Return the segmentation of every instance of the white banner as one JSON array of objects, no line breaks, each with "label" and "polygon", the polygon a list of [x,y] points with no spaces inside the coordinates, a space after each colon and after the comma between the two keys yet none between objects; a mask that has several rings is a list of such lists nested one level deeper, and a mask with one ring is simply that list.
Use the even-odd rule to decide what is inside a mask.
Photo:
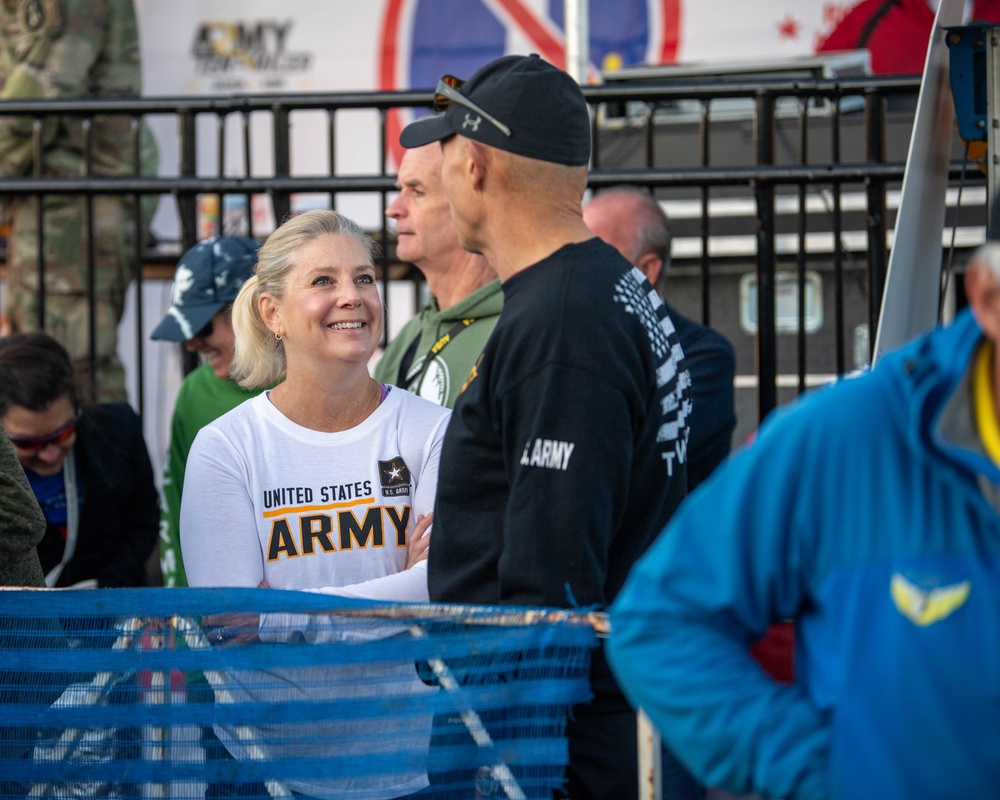
[{"label": "white banner", "polygon": [[[415,0],[284,0],[280,4],[269,0],[136,0],[146,64],[145,92],[152,95],[211,94],[429,88],[443,71],[467,76],[480,65],[503,53],[536,52],[561,66],[563,62],[563,0],[461,0],[426,2]],[[660,63],[782,58],[810,54],[854,3],[799,0],[590,0],[591,61],[597,69]]]},{"label": "white banner", "polygon": [[[563,29],[564,0],[286,0],[135,0],[142,39],[145,94],[164,96],[390,90],[432,87],[442,73],[468,77],[477,67],[505,53],[537,53],[562,67],[565,59]],[[590,59],[594,71],[650,64],[787,58],[810,54],[852,3],[799,0],[590,0]],[[381,161],[378,114],[354,111],[337,113],[336,174],[343,175],[379,175]],[[302,112],[292,116],[292,175],[329,176],[326,114]],[[227,161],[220,172],[227,177],[273,175],[270,120],[263,115],[251,121],[253,148],[250,165],[243,163],[241,119],[226,121]],[[215,119],[206,114],[199,121],[199,174],[217,176]],[[368,225],[377,225],[382,205],[377,197],[338,198],[338,209]],[[176,169],[176,128],[173,120],[152,121],[163,152],[164,174]],[[390,157],[398,151],[398,131],[409,119],[408,111],[389,114]],[[255,204],[255,223],[266,232],[269,209]],[[160,218],[153,225],[169,238],[170,221]],[[295,208],[307,207],[318,200],[295,197]],[[206,209],[207,226],[219,215],[217,209]]]}]

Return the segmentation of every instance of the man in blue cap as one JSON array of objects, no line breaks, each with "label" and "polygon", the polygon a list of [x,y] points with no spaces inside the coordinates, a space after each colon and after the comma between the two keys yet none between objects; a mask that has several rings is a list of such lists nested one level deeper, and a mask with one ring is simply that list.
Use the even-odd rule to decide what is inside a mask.
[{"label": "man in blue cap", "polygon": [[260,392],[245,390],[229,377],[229,366],[234,354],[235,341],[230,314],[233,302],[244,282],[252,275],[260,245],[254,240],[240,235],[206,239],[186,252],[177,265],[172,291],[172,305],[150,338],[183,343],[185,349],[202,357],[203,363],[184,378],[179,390],[172,419],[170,442],[164,474],[160,528],[160,559],[164,586],[188,586],[180,550],[179,518],[186,459],[196,434],[202,427]]},{"label": "man in blue cap", "polygon": [[[441,141],[443,152],[442,178],[461,246],[485,256],[501,278],[504,295],[502,316],[456,403],[443,446],[429,569],[429,593],[434,602],[604,608],[614,599],[632,565],[659,532],[685,495],[690,381],[673,323],[653,287],[624,257],[589,231],[581,215],[590,154],[590,115],[581,90],[567,74],[536,56],[505,56],[485,66],[463,84],[449,76],[438,84],[436,102],[445,114],[413,122],[399,139],[407,149]],[[574,800],[637,795],[636,718],[611,675],[602,651],[596,651],[590,670],[594,701],[575,708],[567,729],[570,753],[565,789]]]}]

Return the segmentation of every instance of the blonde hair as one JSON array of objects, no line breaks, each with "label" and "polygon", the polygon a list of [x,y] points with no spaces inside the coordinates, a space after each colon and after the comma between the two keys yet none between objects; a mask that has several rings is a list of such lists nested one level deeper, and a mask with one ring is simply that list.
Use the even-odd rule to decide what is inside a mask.
[{"label": "blonde hair", "polygon": [[254,273],[243,285],[233,304],[232,318],[235,337],[235,353],[230,369],[231,378],[247,389],[270,386],[284,378],[286,369],[285,353],[260,316],[258,301],[262,294],[269,294],[280,302],[285,293],[289,274],[298,265],[301,248],[324,235],[351,235],[362,245],[370,260],[374,261],[376,242],[356,222],[331,210],[319,209],[304,212],[287,220],[268,237],[259,252]]}]

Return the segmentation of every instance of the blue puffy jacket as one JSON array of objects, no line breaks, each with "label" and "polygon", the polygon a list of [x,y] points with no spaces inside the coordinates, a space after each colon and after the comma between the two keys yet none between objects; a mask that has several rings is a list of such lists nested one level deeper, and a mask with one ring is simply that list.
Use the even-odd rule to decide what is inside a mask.
[{"label": "blue puffy jacket", "polygon": [[[965,372],[982,337],[971,314],[965,312],[953,323],[885,357],[871,373],[817,392],[771,418],[752,445],[734,457],[684,503],[670,524],[634,569],[612,608],[608,655],[628,698],[646,709],[675,753],[709,785],[782,798],[1000,798],[1000,519],[980,484],[1000,485],[1000,472],[977,445]],[[797,619],[796,684],[774,684],[751,660],[747,647],[772,621]],[[948,436],[942,421],[965,423],[964,447]]]}]

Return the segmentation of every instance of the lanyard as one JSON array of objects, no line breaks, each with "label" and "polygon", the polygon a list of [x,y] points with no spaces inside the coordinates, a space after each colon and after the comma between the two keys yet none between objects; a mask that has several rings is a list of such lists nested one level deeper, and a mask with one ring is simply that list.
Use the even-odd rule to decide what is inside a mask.
[{"label": "lanyard", "polygon": [[420,372],[412,376],[408,374],[421,336],[419,333],[407,349],[400,364],[396,384],[400,388],[407,389],[411,386],[419,386],[432,359],[438,357],[451,342],[460,333],[475,322],[476,318],[466,318],[460,320],[433,344],[421,363]]},{"label": "lanyard", "polygon": [[976,422],[982,445],[987,454],[995,464],[1000,464],[1000,431],[994,410],[993,393],[991,383],[991,371],[993,360],[993,344],[987,341],[982,344],[974,359],[973,374],[973,399]]},{"label": "lanyard", "polygon": [[46,586],[50,588],[55,585],[65,566],[73,557],[78,537],[79,525],[79,499],[76,481],[74,451],[71,449],[63,463],[64,489],[66,501],[67,523],[67,536],[61,561],[45,576]]}]

